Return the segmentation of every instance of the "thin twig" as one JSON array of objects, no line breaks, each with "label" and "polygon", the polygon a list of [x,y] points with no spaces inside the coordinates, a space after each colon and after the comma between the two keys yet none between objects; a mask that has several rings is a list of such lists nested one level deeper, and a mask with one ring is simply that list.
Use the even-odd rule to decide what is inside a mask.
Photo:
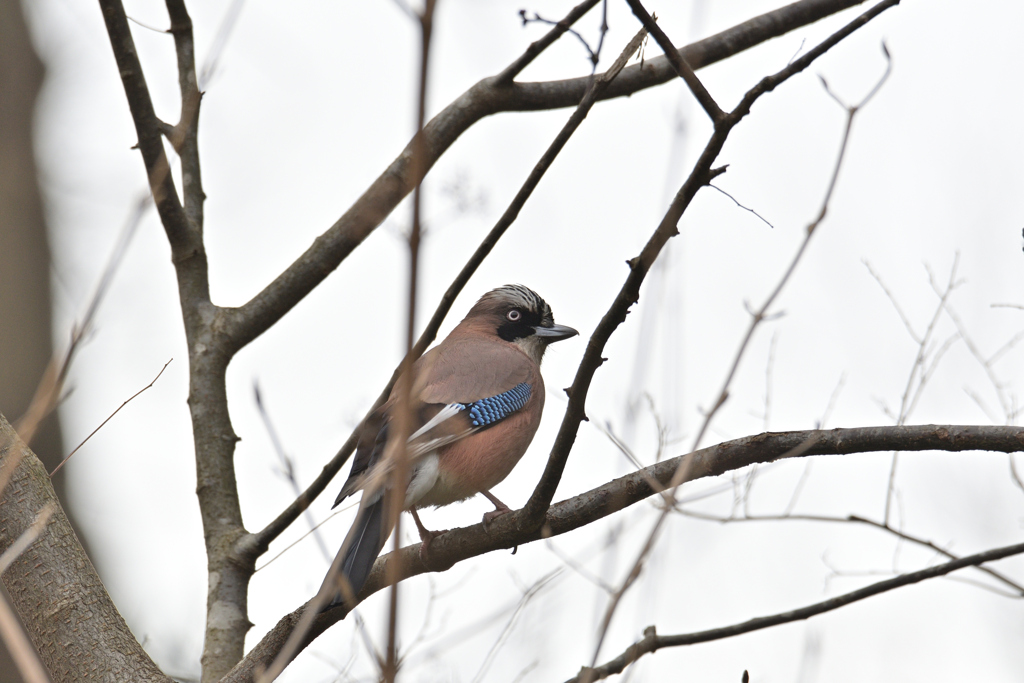
[{"label": "thin twig", "polygon": [[652,551],[669,512],[672,508],[667,506],[658,517],[630,570],[623,582],[611,595],[600,625],[591,665],[594,666],[618,606],[625,595],[639,577],[647,558]]},{"label": "thin twig", "polygon": [[14,427],[25,444],[30,445],[34,435],[42,421],[59,403],[73,361],[82,344],[92,331],[96,314],[112,283],[115,275],[122,262],[133,237],[152,201],[152,196],[146,192],[135,202],[128,219],[122,229],[105,265],[95,289],[87,304],[85,312],[79,321],[73,325],[68,346],[60,360],[55,356],[48,365],[25,414],[14,422]]},{"label": "thin twig", "polygon": [[[959,255],[957,255],[951,268],[947,286],[943,292],[924,334],[918,338],[918,348],[901,400],[900,409],[896,417],[896,424],[901,425],[906,423],[917,404],[929,376],[927,360],[931,342],[946,301],[958,284],[956,277]],[[895,487],[895,479],[900,456],[895,451],[892,455],[890,470],[887,482],[886,502],[883,519],[885,523],[889,524]],[[930,363],[933,371],[937,361],[954,340],[950,339],[939,349],[940,353],[935,354],[935,362]],[[880,278],[872,272],[873,277],[881,283]],[[884,291],[889,294],[888,290],[883,287]]]},{"label": "thin twig", "polygon": [[713,123],[718,124],[726,115],[695,74],[693,70],[657,23],[655,18],[650,15],[638,0],[627,0],[634,14],[659,44],[678,76],[685,82]]},{"label": "thin twig", "polygon": [[881,288],[897,313],[898,316],[904,325],[908,333],[916,343],[921,344],[922,342],[920,337],[916,332],[908,317],[899,305],[895,296],[882,279],[880,274],[875,271],[870,262],[865,259],[861,261],[867,269],[869,273]]},{"label": "thin twig", "polygon": [[197,88],[204,92],[215,74],[228,41],[236,25],[244,4],[245,0],[232,0],[218,28],[208,53],[199,74]]},{"label": "thin twig", "polygon": [[734,196],[712,183],[709,183],[709,187],[716,190],[734,202],[736,206],[753,214],[771,228],[774,229],[774,226],[766,219],[755,210],[740,203]]},{"label": "thin twig", "polygon": [[[272,445],[282,464],[281,473],[290,484],[293,492],[297,498],[302,494],[295,472],[293,459],[286,452],[263,402],[258,382],[254,380],[253,385],[254,399],[260,416]],[[322,554],[329,565],[332,560],[332,555],[328,550],[325,542],[318,530],[319,526],[311,511],[307,508],[304,513],[310,528],[309,533],[313,535]]]},{"label": "thin twig", "polygon": [[357,506],[359,502],[353,502],[345,506],[332,510],[331,514],[313,528],[308,531],[287,546],[263,564],[254,569],[254,573],[259,571],[265,568],[308,537],[314,534],[322,526],[335,517]]},{"label": "thin twig", "polygon": [[[415,134],[412,146],[412,175],[416,178],[412,200],[412,223],[408,241],[409,261],[407,313],[405,347],[406,351],[401,374],[396,385],[397,403],[394,409],[390,439],[396,446],[385,450],[384,459],[393,462],[390,483],[391,496],[383,498],[388,502],[389,528],[393,529],[393,545],[395,552],[401,549],[401,526],[406,490],[411,477],[412,464],[407,449],[407,439],[414,429],[413,420],[414,347],[416,340],[416,318],[418,294],[420,249],[422,234],[422,180],[427,171],[427,145],[424,133],[426,117],[430,52],[436,0],[425,0],[423,11],[417,16],[420,30],[419,76]],[[399,664],[398,643],[398,614],[399,606],[398,565],[390,569],[392,582],[389,597],[387,640],[382,677],[385,683],[394,683],[397,677]]]},{"label": "thin twig", "polygon": [[790,499],[784,511],[784,515],[790,516],[799,499],[799,497],[809,477],[813,462],[809,459],[805,464],[800,477],[793,491]]},{"label": "thin twig", "polygon": [[561,551],[550,539],[545,539],[545,547],[551,552],[564,564],[580,576],[586,580],[610,595],[614,593],[615,588],[588,570],[581,564]]},{"label": "thin twig", "polygon": [[524,593],[518,602],[512,614],[509,618],[498,637],[489,650],[471,683],[480,683],[490,667],[501,648],[508,639],[519,617],[530,601],[554,579],[562,573],[563,569],[557,568],[537,580]]},{"label": "thin twig", "polygon": [[74,454],[122,409],[129,403],[139,395],[153,386],[173,359],[172,357],[164,365],[151,382],[127,399],[116,409],[60,462],[49,475],[51,479]]},{"label": "thin twig", "polygon": [[817,424],[817,428],[823,429],[827,426],[827,422],[833,411],[838,400],[840,394],[845,385],[846,375],[844,371],[841,375],[830,397],[825,410]]},{"label": "thin twig", "polygon": [[[779,282],[760,308],[752,316],[751,322],[736,354],[725,381],[712,408],[706,414],[705,419],[694,441],[693,450],[698,447],[715,415],[728,398],[731,383],[738,369],[740,362],[756,328],[765,320],[769,309],[789,280],[806,249],[816,229],[826,217],[829,204],[836,185],[847,147],[852,126],[855,116],[862,107],[866,105],[886,80],[891,72],[891,61],[886,50],[886,70],[873,88],[859,104],[845,107],[847,114],[847,120],[839,151],[821,207],[817,216],[806,228],[805,237]],[[793,63],[799,64],[804,57]]]},{"label": "thin twig", "polygon": [[952,321],[970,353],[981,366],[994,389],[1001,406],[1006,424],[1011,424],[1014,418],[1013,411],[1010,401],[1006,394],[1006,385],[996,375],[993,366],[994,359],[1010,348],[1021,335],[1019,334],[1010,340],[1009,345],[1005,345],[990,357],[986,358],[972,338],[968,333],[965,325],[946,297],[938,289],[933,277],[929,274],[929,281],[933,289],[940,297],[941,307]]},{"label": "thin twig", "polygon": [[[631,450],[611,429],[610,425],[602,425],[594,420],[591,424],[606,436],[627,459],[634,467],[636,471],[643,471],[644,466]],[[663,490],[659,483],[652,479],[648,482],[654,490]],[[661,432],[659,429],[659,440],[661,440]],[[661,458],[656,458],[656,463]]]},{"label": "thin twig", "polygon": [[[929,549],[950,560],[959,560],[959,556],[932,542],[899,530],[880,522],[859,515],[835,516],[802,514],[794,515],[786,512],[781,515],[762,515],[739,517],[723,517],[687,510],[682,513],[693,518],[727,524],[742,522],[762,522],[795,521],[847,524],[860,524],[877,528],[901,539]],[[1024,598],[1024,586],[1004,575],[983,565],[978,565],[978,569],[1011,588],[1015,598]]]},{"label": "thin twig", "polygon": [[776,349],[778,337],[777,330],[772,336],[767,357],[765,371],[765,381],[764,410],[762,426],[763,431],[769,431],[772,401],[773,381],[773,373]]},{"label": "thin twig", "polygon": [[32,644],[24,633],[18,619],[4,595],[0,593],[0,638],[6,647],[24,683],[49,683],[50,680]]},{"label": "thin twig", "polygon": [[1020,341],[1024,338],[1024,330],[1016,334],[1001,347],[991,354],[987,359],[987,363],[993,364],[999,360],[1004,355],[1008,352]]},{"label": "thin twig", "polygon": [[168,29],[163,29],[150,25],[138,20],[133,17],[129,15],[127,19],[132,22],[139,26],[154,32],[162,34],[165,34],[169,32]]},{"label": "thin twig", "polygon": [[[588,59],[592,65],[592,72],[596,72],[596,69],[599,59],[600,44],[596,50],[591,48],[587,40],[577,30],[570,28],[564,30],[574,36],[581,43],[588,54]],[[519,11],[523,27],[530,23],[539,23],[557,27],[561,23],[541,17],[538,13],[534,12],[533,17],[528,17],[525,8]],[[604,33],[602,31],[601,39],[603,42]]]}]

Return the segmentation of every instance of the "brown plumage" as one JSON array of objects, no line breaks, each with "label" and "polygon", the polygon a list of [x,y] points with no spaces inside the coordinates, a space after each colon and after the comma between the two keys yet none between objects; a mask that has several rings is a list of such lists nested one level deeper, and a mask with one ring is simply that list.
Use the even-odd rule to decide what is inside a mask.
[{"label": "brown plumage", "polygon": [[[405,491],[404,507],[412,512],[426,549],[436,533],[425,530],[415,512],[417,508],[447,505],[482,493],[496,505],[496,511],[485,515],[485,521],[509,511],[489,490],[505,479],[526,451],[540,423],[545,395],[539,365],[548,344],[578,334],[571,328],[555,325],[549,305],[533,291],[518,285],[509,285],[486,293],[448,337],[414,363],[414,384],[411,391],[415,424],[406,449],[411,463],[411,477]],[[385,498],[380,482],[387,481],[385,452],[388,446],[390,415],[397,402],[397,390],[364,427],[351,472],[334,505],[363,487],[360,513],[322,588],[334,595],[325,610],[344,603],[339,576],[347,580],[353,596],[358,592],[393,526],[384,518]]]}]

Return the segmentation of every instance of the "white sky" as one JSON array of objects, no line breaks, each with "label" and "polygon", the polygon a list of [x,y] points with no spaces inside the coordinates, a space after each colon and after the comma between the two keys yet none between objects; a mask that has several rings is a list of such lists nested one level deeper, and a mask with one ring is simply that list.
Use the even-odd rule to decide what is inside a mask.
[{"label": "white sky", "polygon": [[[990,304],[1022,304],[1021,197],[1021,3],[909,2],[885,13],[799,76],[760,100],[732,136],[719,161],[731,166],[716,184],[772,222],[773,229],[711,189],[700,192],[671,246],[669,269],[645,285],[639,306],[612,340],[587,402],[591,419],[627,435],[645,463],[656,457],[656,424],[647,408],[629,425],[625,406],[644,391],[674,440],[666,455],[685,452],[722,383],[749,316],[778,280],[820,204],[842,133],[845,114],[823,91],[817,73],[845,100],[857,101],[883,73],[882,39],[894,57],[892,78],[858,118],[830,212],[775,309],[786,315],[760,328],[705,444],[763,431],[813,428],[842,381],[827,427],[893,423],[918,348],[863,262],[872,264],[921,335],[937,306],[926,267],[944,283],[958,254],[960,285],[949,300],[986,358],[1024,328],[1024,311]],[[391,2],[246,3],[204,98],[200,131],[211,283],[216,304],[246,302],[332,223],[402,149],[413,131],[416,28]],[[128,622],[160,665],[173,675],[198,676],[207,581],[187,406],[187,360],[168,245],[152,212],[142,224],[73,372],[74,393],[61,411],[70,448],[174,358],[161,380],[108,424],[70,463],[71,496],[109,590]],[[595,107],[497,249],[465,289],[442,334],[489,288],[514,281],[535,288],[582,337],[553,347],[545,362],[549,404],[533,448],[495,495],[518,508],[539,476],[586,340],[627,274],[623,261],[639,252],[710,130],[680,81]],[[386,381],[401,351],[407,205],[403,205],[323,285],[233,361],[228,376],[239,486],[247,528],[259,530],[292,498],[251,397],[256,380],[304,486],[321,470]],[[735,682],[747,668],[755,681],[1018,681],[1024,658],[1018,603],[961,582],[934,580],[801,623],[645,657],[634,676]],[[616,656],[653,623],[663,635],[706,629],[809,604],[883,578],[862,573],[917,570],[937,558],[870,529],[798,522],[721,525],[673,517],[645,573],[619,610],[598,661]],[[39,114],[38,145],[53,237],[58,342],[80,315],[145,179],[133,127],[97,5],[73,0],[37,0],[27,9],[49,72]],[[538,543],[463,563],[444,574],[412,579],[402,587],[407,680],[497,681],[566,679],[590,660],[607,596]],[[421,304],[427,312],[496,219],[571,111],[492,116],[476,125],[453,146],[428,176]],[[1019,541],[1024,494],[1011,483],[1005,455],[922,453],[900,459],[898,520],[905,530],[964,554]],[[500,70],[547,29],[519,24],[520,7],[560,19],[571,3],[472,2],[443,1],[437,21],[430,101],[434,113],[475,82]],[[907,423],[1005,423],[996,388],[961,339],[947,351]],[[882,517],[890,456],[879,454],[814,459],[795,512]],[[257,575],[250,586],[250,645],[316,590],[327,564],[310,537]],[[648,503],[552,543],[608,582],[620,583],[657,512]],[[699,73],[711,93],[728,109],[755,82],[853,17],[857,9],[775,40]],[[690,2],[647,4],[678,45],[777,7],[778,1]],[[281,681],[331,681],[353,656],[353,676],[373,676],[369,658],[349,618],[307,649]],[[584,424],[556,499],[568,497],[628,471],[624,458],[596,428]],[[132,25],[159,116],[176,121],[177,88],[172,38]],[[777,465],[758,476],[749,503],[754,514],[782,513],[810,460]],[[586,54],[572,37],[561,40],[522,75],[525,81],[587,74]],[[190,2],[199,58],[205,58],[230,2]],[[611,3],[604,66],[638,28],[624,3]],[[424,515],[435,529],[476,523],[489,504],[476,500]],[[1021,351],[1014,347],[992,366],[1007,401],[1020,390]],[[563,572],[517,613],[500,649],[489,659],[524,590],[558,567]],[[162,2],[126,2],[129,16],[153,27],[168,25]],[[372,637],[383,641],[384,592],[359,608]],[[350,513],[322,527],[332,552],[345,534]],[[728,515],[732,490],[697,506]],[[271,557],[307,530],[302,519],[271,548]],[[949,316],[939,318],[936,347],[956,333]],[[594,41],[600,16],[595,11],[576,27]],[[327,517],[334,486],[311,509],[318,521]],[[769,418],[765,420],[766,370],[774,338]],[[998,566],[1024,579],[1024,559]],[[609,551],[600,548],[613,529],[625,536]],[[685,495],[722,483],[698,482]],[[456,185],[471,207],[459,209]]]}]

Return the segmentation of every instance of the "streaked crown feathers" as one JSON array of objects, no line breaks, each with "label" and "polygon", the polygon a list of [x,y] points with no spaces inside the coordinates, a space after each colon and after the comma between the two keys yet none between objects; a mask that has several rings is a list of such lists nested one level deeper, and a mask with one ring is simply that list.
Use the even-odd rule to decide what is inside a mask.
[{"label": "streaked crown feathers", "polygon": [[518,307],[537,314],[540,319],[540,325],[544,327],[550,327],[555,324],[551,308],[542,297],[532,290],[522,285],[516,284],[509,284],[490,291],[483,295],[471,311],[470,314],[489,312],[496,308],[509,306]]}]

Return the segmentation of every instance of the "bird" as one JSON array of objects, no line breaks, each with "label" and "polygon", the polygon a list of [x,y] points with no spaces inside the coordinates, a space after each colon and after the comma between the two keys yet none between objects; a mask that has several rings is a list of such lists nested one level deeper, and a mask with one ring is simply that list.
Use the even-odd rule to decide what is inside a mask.
[{"label": "bird", "polygon": [[[431,540],[442,533],[428,530],[420,521],[417,509],[444,506],[482,494],[495,505],[495,510],[484,515],[485,527],[495,518],[511,510],[489,491],[506,478],[527,450],[539,426],[546,393],[539,366],[549,344],[578,335],[577,329],[555,323],[550,305],[534,291],[523,285],[506,285],[485,293],[450,334],[413,364],[409,414],[413,419],[405,449],[409,464],[403,509],[411,512],[422,541],[421,554],[428,551]],[[356,519],[318,594],[324,596],[321,613],[342,606],[347,615],[349,602],[360,591],[394,526],[389,510],[390,467],[393,463],[400,380],[384,405],[364,421],[350,475],[335,500],[334,507],[359,490],[363,493]]]}]

